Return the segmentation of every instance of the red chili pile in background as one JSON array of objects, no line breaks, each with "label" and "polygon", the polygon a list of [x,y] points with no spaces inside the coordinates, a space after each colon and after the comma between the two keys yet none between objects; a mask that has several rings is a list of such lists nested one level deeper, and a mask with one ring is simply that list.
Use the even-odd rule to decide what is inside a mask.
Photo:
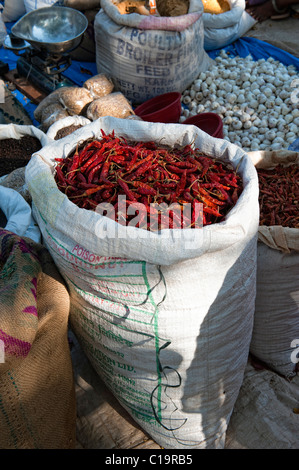
[{"label": "red chili pile in background", "polygon": [[[118,202],[118,195],[126,195],[126,204],[138,207],[138,203],[145,205],[148,216],[139,221],[138,227],[150,230],[151,228],[148,217],[157,217],[158,228],[195,228],[199,215],[204,225],[221,222],[229,211],[236,203],[243,189],[241,178],[231,166],[208,156],[188,145],[181,148],[162,147],[154,142],[128,142],[122,137],[115,136],[114,131],[107,135],[102,131],[102,138],[87,141],[65,158],[57,158],[55,180],[60,191],[66,194],[71,201],[81,208],[93,210],[101,203],[109,203],[113,205],[117,216],[119,211]],[[153,212],[153,204],[163,204],[179,204],[181,208],[188,202],[191,206],[191,219],[186,221],[186,216],[175,220],[176,214],[169,213],[168,225],[164,225],[163,212]],[[196,209],[196,203],[203,203],[201,214]],[[126,225],[135,215],[129,216],[121,224]]]},{"label": "red chili pile in background", "polygon": [[279,165],[272,169],[258,169],[259,185],[260,221],[260,225],[271,226],[276,225],[280,225],[284,227],[295,228],[299,228],[299,167],[294,165],[286,167]]}]

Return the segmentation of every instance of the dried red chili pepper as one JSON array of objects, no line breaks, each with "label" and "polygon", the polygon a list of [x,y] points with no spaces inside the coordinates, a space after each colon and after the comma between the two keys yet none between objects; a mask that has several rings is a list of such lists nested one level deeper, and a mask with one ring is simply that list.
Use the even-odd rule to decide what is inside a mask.
[{"label": "dried red chili pepper", "polygon": [[137,188],[137,192],[140,194],[145,195],[149,195],[154,196],[158,193],[157,192],[154,188],[147,184],[140,181],[133,181],[129,183],[133,185],[133,187]]},{"label": "dried red chili pepper", "polygon": [[134,201],[137,202],[137,200],[135,194],[131,191],[130,190],[126,182],[120,179],[119,178],[118,183],[123,190],[125,194],[128,198],[130,201]]},{"label": "dried red chili pepper", "polygon": [[299,215],[298,211],[299,195],[299,166],[294,164],[287,166],[280,164],[274,168],[268,169],[257,169],[259,180],[260,225],[280,225],[284,227],[295,228],[299,228]]},{"label": "dried red chili pepper", "polygon": [[[128,200],[126,204],[141,202],[144,206],[148,215],[153,203],[178,204],[182,211],[185,204],[189,204],[192,209],[190,217],[180,218],[177,213],[169,215],[169,228],[180,226],[181,228],[195,227],[198,216],[195,212],[196,204],[202,203],[202,212],[201,219],[205,225],[221,221],[237,201],[242,190],[241,179],[231,167],[202,153],[191,145],[179,148],[159,147],[155,142],[127,142],[124,138],[115,136],[114,132],[108,134],[102,133],[102,139],[89,141],[78,151],[78,145],[75,152],[64,159],[57,159],[57,165],[60,169],[54,174],[59,189],[64,192],[80,207],[87,209],[95,210],[96,205],[102,202],[114,202],[116,212],[120,217],[120,223],[125,224],[130,222],[131,218],[124,215],[121,209],[117,204],[118,195],[125,195]],[[167,217],[157,211],[154,215],[158,225],[158,229],[165,226]],[[150,225],[143,217],[137,226],[150,229]]]}]

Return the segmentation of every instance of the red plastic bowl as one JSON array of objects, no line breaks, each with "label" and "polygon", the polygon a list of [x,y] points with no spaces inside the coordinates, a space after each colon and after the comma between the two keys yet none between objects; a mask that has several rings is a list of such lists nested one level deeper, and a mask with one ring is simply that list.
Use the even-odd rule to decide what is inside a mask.
[{"label": "red plastic bowl", "polygon": [[151,122],[172,123],[178,123],[181,113],[181,94],[177,92],[168,92],[170,93],[162,94],[150,99],[140,105],[134,110],[135,114],[145,121]]},{"label": "red plastic bowl", "polygon": [[219,138],[223,138],[223,124],[222,120],[218,114],[214,113],[201,113],[191,117],[182,122],[182,124],[187,124],[194,125],[210,135]]}]

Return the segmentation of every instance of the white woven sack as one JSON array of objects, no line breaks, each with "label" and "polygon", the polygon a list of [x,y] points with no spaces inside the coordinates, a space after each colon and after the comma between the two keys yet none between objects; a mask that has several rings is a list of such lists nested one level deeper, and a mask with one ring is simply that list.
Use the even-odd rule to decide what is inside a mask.
[{"label": "white woven sack", "polygon": [[230,6],[231,7],[229,11],[219,14],[203,13],[204,35],[204,49],[208,51],[224,47],[237,39],[247,32],[256,22],[245,10],[245,0],[229,0]]},{"label": "white woven sack", "polygon": [[94,25],[96,52],[96,62],[98,73],[104,73],[111,77],[116,89],[120,91],[134,104],[139,104],[155,96],[169,92],[182,92],[198,77],[199,73],[208,69],[212,62],[203,47],[204,33],[202,17],[203,7],[201,0],[191,0],[188,14],[177,17],[160,17],[141,15],[134,13],[127,15],[121,15],[111,0],[102,0],[101,9],[96,15]]},{"label": "white woven sack", "polygon": [[49,7],[53,5],[53,4],[57,2],[57,0],[24,0],[25,10],[26,8],[26,13],[40,8]]},{"label": "white woven sack", "polygon": [[[86,126],[76,133],[76,138],[71,135],[44,148],[34,156],[26,170],[26,179],[33,201],[33,212],[43,235],[44,242],[68,285],[71,299],[70,317],[72,328],[94,368],[120,402],[136,421],[163,448],[223,448],[227,425],[241,385],[247,360],[252,330],[256,280],[256,245],[258,225],[258,188],[256,171],[251,161],[240,148],[223,140],[211,137],[196,127],[179,124],[160,124],[106,117]],[[95,136],[101,138],[101,128],[108,134],[112,131],[128,140],[155,141],[170,145],[185,145],[192,142],[204,152],[238,166],[245,186],[241,197],[224,222],[199,229],[164,230],[159,234],[132,227],[122,226],[96,212],[80,209],[58,190],[53,177],[55,158],[65,156],[76,147],[77,142]]]},{"label": "white woven sack", "polygon": [[[290,379],[295,376],[299,361],[298,353],[299,339],[299,229],[276,226],[260,226],[258,234],[257,281],[257,291],[253,333],[250,348],[251,353],[273,370]],[[280,163],[284,165],[299,164],[299,152],[283,150],[275,152],[250,152],[249,155],[257,168],[272,168]]]},{"label": "white woven sack", "polygon": [[54,141],[58,131],[62,129],[72,125],[77,126],[77,125],[84,126],[90,123],[91,121],[87,118],[83,116],[73,115],[75,116],[68,116],[64,118],[60,119],[52,124],[47,131],[46,134],[48,138]]},{"label": "white woven sack", "polygon": [[2,228],[15,233],[21,237],[28,237],[37,243],[41,243],[41,236],[40,231],[32,216],[31,207],[18,192],[11,188],[4,187],[0,185],[0,208],[3,212],[7,220],[6,226]]},{"label": "white woven sack", "polygon": [[46,145],[51,141],[48,137],[44,132],[33,125],[20,125],[10,123],[12,124],[0,124],[0,143],[2,139],[19,139],[24,136],[29,135],[37,138],[40,142],[42,146]]},{"label": "white woven sack", "polygon": [[[0,47],[2,46],[5,40],[7,33],[7,31],[5,23],[2,15],[2,11],[0,7]],[[4,102],[4,83],[2,79],[0,82],[0,101],[1,103]]]},{"label": "white woven sack", "polygon": [[[49,144],[50,140],[44,132],[32,125],[20,125],[10,123],[12,124],[0,124],[0,146],[1,144],[1,140],[10,138],[15,139],[19,139],[25,135],[29,135],[38,138],[42,146]],[[26,194],[27,189],[27,185],[25,183],[22,189],[22,194]],[[4,180],[9,175],[4,175],[0,178]]]},{"label": "white woven sack", "polygon": [[0,141],[3,139],[10,138],[19,139],[25,135],[29,135],[35,137],[40,140],[42,146],[43,146],[49,143],[49,139],[45,133],[36,127],[32,125],[20,125],[10,123],[12,124],[0,124]]},{"label": "white woven sack", "polygon": [[2,139],[19,139],[24,136],[29,135],[37,138],[40,142],[42,146],[46,145],[51,141],[48,137],[44,132],[33,125],[20,125],[10,123],[12,124],[0,124],[0,143]]},{"label": "white woven sack", "polygon": [[5,0],[4,5],[2,16],[4,22],[12,22],[16,21],[22,16],[26,13],[24,2],[24,0]]},{"label": "white woven sack", "polygon": [[232,27],[238,24],[240,20],[245,9],[245,0],[228,0],[231,9],[223,13],[219,14],[204,13],[203,16],[204,27],[214,29],[220,30],[228,27]]}]

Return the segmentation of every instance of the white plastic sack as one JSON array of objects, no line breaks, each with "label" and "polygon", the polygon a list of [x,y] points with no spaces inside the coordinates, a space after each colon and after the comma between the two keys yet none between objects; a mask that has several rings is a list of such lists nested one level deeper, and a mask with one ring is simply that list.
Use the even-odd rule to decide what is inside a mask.
[{"label": "white plastic sack", "polygon": [[[0,10],[0,47],[3,45],[7,32],[1,9]],[[0,99],[0,103],[3,102],[4,98],[2,82],[1,81]]]},{"label": "white plastic sack", "polygon": [[188,14],[177,17],[161,17],[141,15],[136,13],[125,15],[120,14],[117,7],[113,4],[112,0],[102,0],[101,9],[96,15],[94,24],[96,51],[96,62],[98,73],[103,73],[109,76],[114,83],[116,90],[120,91],[134,104],[139,104],[155,96],[173,91],[182,92],[198,77],[199,73],[208,69],[212,62],[203,47],[204,33],[202,16],[203,12],[203,6],[201,0],[191,0]]},{"label": "white plastic sack", "polygon": [[29,11],[35,10],[40,8],[49,7],[53,5],[53,4],[57,2],[57,0],[24,0],[24,4],[26,9],[26,13],[31,12]]},{"label": "white plastic sack", "polygon": [[203,13],[204,33],[204,49],[208,51],[224,47],[245,34],[256,22],[245,10],[245,0],[229,0],[231,8],[229,11],[219,14]]},{"label": "white plastic sack", "polygon": [[22,237],[28,237],[39,244],[41,240],[40,231],[32,216],[31,208],[29,205],[19,193],[13,189],[4,187],[0,185],[0,208],[3,212],[7,220],[7,224],[4,228],[9,231],[13,232]]},{"label": "white plastic sack", "polygon": [[35,137],[40,140],[42,146],[43,146],[49,143],[49,139],[45,133],[36,127],[32,125],[20,125],[10,123],[12,124],[4,124],[0,125],[0,143],[2,139],[14,138],[12,139],[19,139],[25,135],[29,135]]},{"label": "white plastic sack", "polygon": [[[12,124],[0,124],[0,144],[2,139],[19,139],[24,136],[29,135],[40,140],[41,146],[43,146],[50,142],[50,140],[45,133],[33,125],[20,125],[10,123]],[[6,176],[8,175],[3,175]]]},{"label": "white plastic sack", "polygon": [[24,3],[24,0],[5,0],[4,5],[3,13],[2,18],[3,16],[3,21],[6,22],[16,21],[27,12],[26,11]]},{"label": "white plastic sack", "polygon": [[26,13],[25,5],[24,4],[24,0],[5,0],[4,4],[3,15],[3,21],[6,22],[12,22],[16,21],[22,16]]},{"label": "white plastic sack", "polygon": [[84,126],[90,123],[91,121],[87,118],[83,116],[69,116],[64,118],[60,119],[52,124],[47,131],[46,135],[50,138],[48,139],[55,140],[58,131],[69,126],[75,125],[73,126],[75,126],[79,125]]},{"label": "white plastic sack", "polygon": [[[29,135],[38,138],[42,146],[47,144],[51,141],[44,132],[32,125],[20,125],[10,123],[12,124],[0,124],[0,146],[1,144],[1,140],[10,138],[15,139],[19,139],[25,135]],[[22,188],[19,188],[24,198],[28,199],[27,192],[27,186],[25,183]],[[3,175],[1,178],[1,182],[6,180],[9,175]]]},{"label": "white plastic sack", "polygon": [[237,36],[232,42],[237,39],[240,38],[246,34],[257,22],[254,18],[245,11],[244,11],[242,15],[241,19],[239,23],[238,34]]},{"label": "white plastic sack", "polygon": [[[297,373],[299,361],[298,353],[299,341],[299,229],[276,226],[260,226],[258,234],[257,281],[257,291],[253,333],[250,348],[251,353],[273,370],[290,379]],[[250,152],[249,155],[257,168],[273,168],[279,163],[284,165],[295,164],[299,165],[299,152],[287,151],[273,152]]]},{"label": "white plastic sack", "polygon": [[[44,132],[37,128],[33,125],[20,125],[10,123],[12,124],[0,124],[0,144],[2,139],[19,139],[26,135],[29,135],[38,139],[39,139],[42,147],[51,141]],[[8,175],[3,175],[6,176]]]},{"label": "white plastic sack", "polygon": [[[115,396],[136,421],[157,443],[165,448],[223,448],[227,425],[241,385],[248,355],[253,322],[256,279],[256,247],[258,224],[258,188],[256,171],[251,161],[240,148],[223,140],[211,137],[196,127],[179,124],[162,124],[106,117],[97,120],[71,135],[44,148],[34,156],[26,169],[26,179],[33,202],[33,212],[43,235],[44,242],[68,285],[71,298],[70,317],[72,328],[89,360]],[[75,148],[77,144],[93,136],[101,138],[101,128],[106,134],[113,131],[128,140],[155,141],[170,145],[185,145],[192,142],[204,152],[239,166],[244,186],[241,197],[224,222],[200,229],[164,230],[159,234],[132,227],[125,227],[93,211],[80,209],[58,190],[53,175],[55,158],[65,156]]]}]

